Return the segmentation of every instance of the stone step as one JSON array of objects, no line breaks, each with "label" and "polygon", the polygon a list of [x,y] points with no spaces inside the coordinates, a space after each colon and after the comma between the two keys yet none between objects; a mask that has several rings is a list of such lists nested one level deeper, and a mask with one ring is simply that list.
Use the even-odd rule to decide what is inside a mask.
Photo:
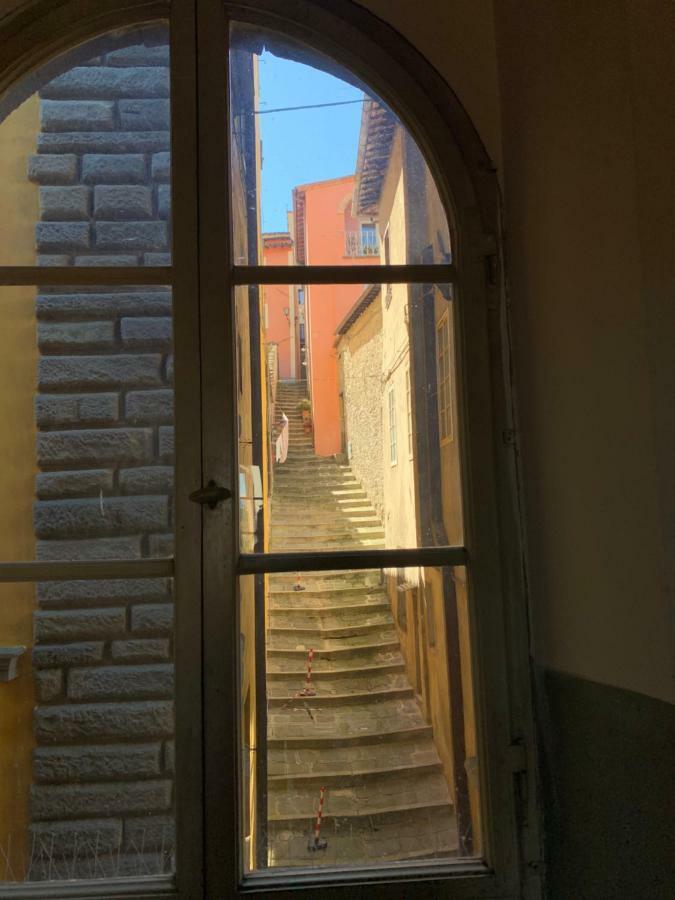
[{"label": "stone step", "polygon": [[291,624],[287,619],[285,624],[271,624],[268,628],[269,636],[285,637],[296,637],[305,641],[310,644],[316,643],[318,650],[319,641],[357,637],[368,635],[372,633],[379,633],[384,629],[393,627],[393,620],[390,612],[364,617],[365,621],[353,622],[354,615],[349,616],[350,621],[343,624],[326,625],[315,622],[300,624],[302,620],[297,616],[297,623]]},{"label": "stone step", "polygon": [[[302,708],[273,709],[268,712],[268,738],[301,738],[316,741],[327,739],[360,738],[365,736],[371,741],[400,733],[412,738],[421,728],[418,737],[431,732],[431,727],[424,719],[416,701],[411,698],[398,698],[382,700],[368,698],[366,702],[351,704],[344,714],[340,709],[329,705],[312,706],[313,718],[311,724],[306,721],[308,713]],[[307,703],[312,705],[315,698],[308,698]]]},{"label": "stone step", "polygon": [[274,525],[273,533],[282,533],[290,539],[311,541],[317,537],[329,539],[334,536],[345,536],[353,538],[364,537],[370,538],[377,537],[385,538],[384,530],[380,524],[369,525],[371,524],[349,523],[340,517],[335,523],[314,523],[314,527],[308,532],[306,523],[285,525],[281,527]]},{"label": "stone step", "polygon": [[[343,511],[330,513],[308,514],[303,516],[302,521],[307,525],[318,526],[339,523],[348,526],[364,527],[369,526],[381,526],[380,518],[367,508],[356,510],[357,514],[347,514]],[[284,516],[280,514],[274,516],[273,528],[278,529],[296,525],[298,521],[298,516]]]},{"label": "stone step", "polygon": [[329,706],[342,706],[362,703],[370,699],[385,701],[391,699],[405,699],[414,697],[412,686],[393,687],[358,693],[333,694],[327,695],[321,691],[311,696],[297,696],[298,693],[304,689],[304,684],[300,687],[295,684],[291,685],[289,690],[282,690],[279,695],[267,696],[268,709],[284,710],[303,706],[312,710]]},{"label": "stone step", "polygon": [[285,540],[280,536],[273,538],[270,542],[270,552],[325,551],[330,552],[339,550],[343,551],[354,550],[374,550],[385,549],[385,540],[379,539],[363,538],[359,540],[352,540],[343,542],[317,539],[311,541],[295,540]]},{"label": "stone step", "polygon": [[355,604],[336,605],[332,604],[321,607],[301,605],[293,606],[281,605],[277,602],[269,604],[270,616],[285,615],[312,620],[315,617],[323,621],[326,617],[363,616],[371,616],[375,613],[390,610],[390,605],[384,593],[378,601],[368,604],[359,603]]},{"label": "stone step", "polygon": [[[315,589],[334,589],[338,590],[345,586],[362,586],[368,584],[380,584],[380,570],[375,568],[363,569],[326,570],[321,572],[312,572],[300,573],[303,581]],[[297,578],[297,573],[277,573],[269,575],[269,584],[274,589],[283,589],[282,585],[294,584]]]},{"label": "stone step", "polygon": [[[320,667],[314,663],[312,669],[312,681],[322,684],[328,679],[351,679],[358,677],[366,679],[383,675],[396,675],[405,671],[405,664],[400,654],[387,661],[377,662],[370,664],[365,660],[345,659],[332,668]],[[299,668],[298,660],[279,657],[269,657],[266,675],[268,681],[274,681],[292,679],[298,684],[303,684],[306,676],[306,664]]]},{"label": "stone step", "polygon": [[[413,691],[404,672],[376,671],[363,673],[351,671],[333,676],[333,673],[323,673],[319,679],[312,679],[312,686],[317,692],[316,702],[327,703],[333,698],[360,697],[366,700],[372,694],[397,690]],[[302,672],[297,675],[281,674],[267,685],[268,702],[290,698],[305,687],[306,672]],[[315,702],[310,698],[309,702]]]},{"label": "stone step", "polygon": [[[339,788],[326,791],[323,810],[323,819],[360,817],[404,810],[434,807],[450,807],[450,800],[447,784],[438,769],[425,769],[421,771],[388,771],[361,778],[355,777],[345,779]],[[291,791],[280,781],[268,780],[268,816],[270,821],[290,821],[309,818],[316,812],[317,792],[312,784],[293,783]]]},{"label": "stone step", "polygon": [[308,851],[308,841],[312,833],[312,821],[270,823],[268,832],[269,864],[278,867],[299,867],[377,865],[390,862],[448,858],[457,854],[458,842],[455,818],[451,810],[444,807],[426,808],[419,810],[410,809],[366,818],[354,818],[347,821],[347,829],[339,819],[328,819],[322,829],[321,835],[327,842],[326,849],[316,852]]},{"label": "stone step", "polygon": [[281,713],[272,713],[271,716],[298,717],[292,729],[277,728],[269,720],[267,744],[269,749],[282,747],[294,750],[313,748],[324,752],[327,747],[352,747],[367,744],[375,738],[384,742],[405,741],[411,738],[432,739],[433,733],[430,725],[422,724],[412,725],[405,728],[398,726],[392,729],[377,730],[374,724],[361,734],[347,734],[312,727],[319,717],[317,711],[312,711],[313,720],[309,719],[306,710],[295,710],[291,709]]},{"label": "stone step", "polygon": [[[315,654],[312,666],[312,679],[320,679],[326,675],[336,677],[346,673],[352,676],[357,672],[382,673],[386,671],[403,671],[404,663],[398,644],[394,647],[389,645],[382,647],[358,648],[352,653],[335,654],[322,652]],[[267,678],[301,674],[302,678],[306,674],[307,650],[301,651],[275,650],[267,649]]]},{"label": "stone step", "polygon": [[324,656],[329,659],[333,658],[338,655],[345,655],[352,654],[357,651],[390,649],[399,647],[397,634],[393,626],[389,628],[380,628],[377,641],[373,639],[370,633],[358,634],[349,637],[323,638],[313,634],[311,641],[306,635],[297,635],[291,630],[289,634],[279,635],[272,634],[268,642],[268,655],[280,652],[289,653],[297,653],[304,656],[312,648],[317,656]]},{"label": "stone step", "polygon": [[361,594],[356,589],[351,595],[347,593],[343,595],[346,601],[344,607],[334,605],[335,601],[340,599],[340,595],[329,592],[324,594],[314,591],[289,591],[275,592],[270,595],[269,611],[287,611],[292,612],[298,610],[317,612],[333,612],[337,613],[344,608],[346,611],[373,610],[380,608],[389,608],[389,601],[385,592],[381,591]]}]

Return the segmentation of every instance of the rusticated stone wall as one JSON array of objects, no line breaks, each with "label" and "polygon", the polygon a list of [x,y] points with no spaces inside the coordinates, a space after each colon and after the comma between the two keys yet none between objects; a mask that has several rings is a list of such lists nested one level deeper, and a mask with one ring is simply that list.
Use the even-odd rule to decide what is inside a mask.
[{"label": "rusticated stone wall", "polygon": [[[96,877],[169,871],[173,847],[173,690],[171,585],[167,579],[53,582],[38,584],[33,662],[39,702],[34,715],[35,741],[32,806],[32,853],[30,878]],[[36,494],[34,521],[38,557],[43,560],[110,559],[166,556],[172,552],[173,419],[171,297],[168,288],[101,288],[82,289],[42,288],[37,298],[37,336],[40,354],[35,412],[38,431]],[[36,249],[40,265],[163,265],[170,261],[169,47],[137,45],[107,53],[54,79],[41,90],[41,127],[35,155],[28,160],[28,177],[40,186],[40,220],[36,225]]]}]

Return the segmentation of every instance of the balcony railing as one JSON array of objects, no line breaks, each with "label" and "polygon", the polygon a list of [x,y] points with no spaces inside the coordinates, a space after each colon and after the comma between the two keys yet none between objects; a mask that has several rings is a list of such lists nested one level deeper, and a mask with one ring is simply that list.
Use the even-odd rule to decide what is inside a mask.
[{"label": "balcony railing", "polygon": [[364,256],[375,256],[379,255],[379,243],[377,234],[373,232],[346,231],[345,236],[345,255],[349,257]]}]

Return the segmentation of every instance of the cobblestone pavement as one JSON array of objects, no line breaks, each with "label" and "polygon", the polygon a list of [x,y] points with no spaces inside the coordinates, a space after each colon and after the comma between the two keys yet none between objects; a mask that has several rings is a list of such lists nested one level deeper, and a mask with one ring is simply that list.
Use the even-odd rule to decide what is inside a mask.
[{"label": "cobblestone pavement", "polygon": [[[453,856],[457,849],[456,824],[445,774],[433,742],[432,729],[423,716],[407,678],[388,599],[378,570],[270,576],[267,646],[268,747],[268,846],[270,866],[356,865]],[[288,461],[276,467],[271,526],[271,550],[341,549],[383,546],[383,528],[362,488],[348,467],[314,456],[311,438],[304,434],[296,403],[304,394],[303,386],[280,384],[278,400],[291,420]],[[322,787],[325,791],[321,835],[326,848],[313,849],[314,826]],[[308,651],[313,650],[311,696],[298,696],[306,686]]]}]

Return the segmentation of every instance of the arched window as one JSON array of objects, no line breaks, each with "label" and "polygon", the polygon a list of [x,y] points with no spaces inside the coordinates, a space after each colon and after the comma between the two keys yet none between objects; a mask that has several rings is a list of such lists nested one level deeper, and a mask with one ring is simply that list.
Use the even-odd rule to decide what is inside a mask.
[{"label": "arched window", "polygon": [[0,202],[0,415],[7,424],[0,438],[0,646],[12,715],[0,765],[0,882],[24,897],[41,881],[39,896],[237,896],[250,890],[324,889],[415,896],[428,888],[456,897],[521,897],[536,854],[526,637],[513,487],[512,431],[500,266],[497,184],[489,162],[458,100],[425,61],[393,31],[350,2],[185,0],[179,3],[30,4],[1,25],[0,170],[5,192]]}]

